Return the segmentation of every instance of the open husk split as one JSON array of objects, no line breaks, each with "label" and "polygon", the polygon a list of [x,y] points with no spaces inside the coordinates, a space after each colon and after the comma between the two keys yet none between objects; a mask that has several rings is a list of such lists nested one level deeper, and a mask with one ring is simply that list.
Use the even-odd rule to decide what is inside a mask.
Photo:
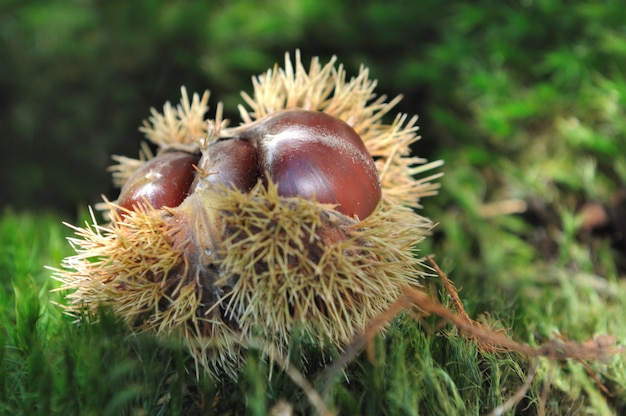
[{"label": "open husk split", "polygon": [[[400,98],[387,102],[385,97],[375,97],[375,83],[363,67],[357,76],[348,80],[342,66],[335,66],[335,59],[322,66],[316,57],[306,70],[297,52],[293,63],[287,54],[284,68],[276,67],[253,79],[253,94],[242,94],[247,107],[240,105],[241,125],[229,128],[219,105],[214,119],[206,119],[209,94],[188,96],[184,88],[180,105],[165,104],[162,113],[155,111],[141,129],[160,152],[178,148],[202,154],[196,170],[201,179],[211,176],[211,143],[232,136],[276,112],[295,108],[325,112],[346,122],[360,135],[375,161],[383,194],[375,212],[361,220],[343,215],[332,206],[299,197],[282,197],[273,183],[258,182],[249,193],[201,181],[179,207],[156,209],[148,205],[133,211],[124,210],[114,201],[105,201],[102,207],[110,222],[99,224],[93,215],[92,222],[73,229],[77,235],[69,240],[77,254],[65,259],[54,277],[62,282],[60,290],[68,290],[66,310],[78,317],[103,305],[110,308],[136,331],[153,331],[162,336],[182,340],[201,369],[235,374],[252,336],[264,339],[286,351],[296,328],[320,341],[345,346],[355,334],[362,332],[370,320],[398,299],[404,286],[418,286],[425,269],[415,248],[434,226],[430,220],[417,214],[421,198],[436,193],[438,173],[427,173],[441,164],[410,156],[410,145],[418,139],[416,119],[400,113],[387,125],[383,120]],[[153,153],[144,145],[140,158],[114,157],[118,164],[112,168],[114,181],[120,187]]]}]

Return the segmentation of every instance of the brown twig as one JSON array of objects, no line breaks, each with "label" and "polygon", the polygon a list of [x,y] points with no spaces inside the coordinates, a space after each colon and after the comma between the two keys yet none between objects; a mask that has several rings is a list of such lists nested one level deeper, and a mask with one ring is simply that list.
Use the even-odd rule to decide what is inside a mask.
[{"label": "brown twig", "polygon": [[[531,357],[547,357],[553,360],[564,360],[568,359],[585,360],[606,360],[612,355],[624,352],[623,348],[609,342],[586,342],[580,343],[564,339],[557,339],[551,340],[536,348],[527,344],[516,342],[500,332],[488,327],[483,326],[472,321],[468,322],[466,318],[450,310],[439,302],[430,298],[425,292],[411,287],[405,287],[404,291],[405,295],[410,301],[413,306],[423,311],[440,317],[452,323],[467,336],[476,340],[481,344],[497,347],[498,350],[505,352],[516,352]],[[405,304],[406,300],[397,301]]]},{"label": "brown twig", "polygon": [[469,316],[466,312],[464,308],[463,304],[458,294],[458,291],[453,283],[441,269],[431,256],[427,256],[426,259],[431,265],[434,269],[441,280],[446,291],[451,298],[454,304],[457,311],[461,316],[464,319],[469,323],[475,323]]},{"label": "brown twig", "polygon": [[[504,333],[488,326],[484,326],[470,318],[465,311],[454,285],[431,258],[426,257],[442,280],[445,289],[452,299],[456,312],[451,310],[439,301],[433,298],[423,290],[408,286],[403,288],[403,295],[386,310],[371,320],[363,333],[355,336],[344,352],[323,375],[322,396],[326,397],[334,379],[357,355],[364,347],[371,362],[375,362],[373,338],[381,329],[402,312],[409,312],[409,316],[435,315],[454,325],[467,337],[475,340],[481,348],[493,352],[512,352],[535,358],[545,357],[553,361],[573,359],[581,362],[594,380],[599,383],[598,378],[594,376],[590,367],[583,361],[594,361],[607,360],[610,356],[624,352],[624,348],[616,345],[616,338],[611,335],[602,335],[581,343],[572,341],[562,336],[544,343],[537,348],[513,340]],[[493,415],[502,414],[516,405],[526,394],[536,374],[537,363],[530,368],[524,383],[506,403],[494,410]],[[323,404],[323,400],[306,380],[298,380],[302,375],[294,369],[298,373],[290,376],[305,392],[313,390],[314,394],[310,394],[309,400],[313,399]],[[542,389],[539,412],[543,412],[543,408],[551,381],[547,380]],[[606,395],[611,393],[603,386],[599,386]],[[415,310],[420,311],[415,315]],[[282,365],[282,361],[276,360]]]},{"label": "brown twig", "polygon": [[554,373],[554,363],[549,368],[546,376],[541,390],[540,397],[537,409],[537,416],[544,416],[545,414],[546,404],[548,400],[548,396]]}]

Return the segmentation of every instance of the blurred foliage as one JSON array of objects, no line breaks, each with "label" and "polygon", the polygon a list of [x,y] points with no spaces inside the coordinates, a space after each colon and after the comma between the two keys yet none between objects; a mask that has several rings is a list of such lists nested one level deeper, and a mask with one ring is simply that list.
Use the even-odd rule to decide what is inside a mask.
[{"label": "blurred foliage", "polygon": [[[601,332],[615,332],[623,345],[626,341],[619,319],[626,263],[626,59],[626,9],[620,0],[572,1],[563,0],[389,1],[282,0],[194,2],[155,0],[112,2],[81,0],[0,0],[0,176],[4,185],[0,205],[20,209],[55,211],[74,217],[77,208],[100,201],[100,195],[117,196],[106,170],[112,154],[136,155],[142,137],[137,128],[153,108],[178,99],[181,84],[193,91],[211,90],[211,107],[223,100],[228,117],[236,124],[240,90],[251,91],[250,77],[282,61],[284,53],[300,48],[305,63],[311,56],[336,57],[354,75],[363,63],[379,81],[378,93],[405,96],[397,110],[419,115],[424,138],[414,146],[417,155],[446,161],[440,194],[424,201],[424,213],[440,224],[422,246],[423,253],[435,253],[442,267],[455,279],[473,317],[487,311],[495,322],[501,318],[517,338],[533,344],[552,337],[555,331],[583,341]],[[338,385],[332,398],[349,413],[365,408],[363,403],[400,412],[418,404],[426,411],[467,412],[469,399],[483,412],[498,404],[480,387],[487,375],[494,384],[502,378],[510,392],[520,375],[519,362],[490,361],[474,363],[491,371],[466,376],[440,356],[441,342],[417,333],[411,338],[416,350],[432,348],[436,357],[426,354],[416,361],[409,344],[387,352],[390,362],[418,362],[420,371],[401,365],[390,368],[400,378],[426,377],[420,387],[393,379],[386,383],[385,369],[356,365],[350,370],[365,377],[352,389]],[[580,368],[544,369],[555,377],[547,413],[573,406],[593,415],[626,410],[624,365],[621,360],[597,372],[616,395],[610,399],[597,392]],[[259,414],[282,396],[261,377],[269,370],[260,360],[251,360],[240,391]],[[353,395],[359,388],[383,392],[396,398]],[[444,344],[459,361],[466,345]],[[424,396],[410,396],[405,390],[413,386]],[[450,402],[441,403],[436,397],[450,393]],[[447,409],[429,408],[439,403]]]},{"label": "blurred foliage", "polygon": [[300,48],[305,59],[318,55],[326,59],[335,53],[354,74],[362,62],[370,66],[390,95],[403,91],[409,98],[405,106],[415,113],[414,103],[422,101],[421,92],[430,88],[421,72],[425,71],[432,77],[438,72],[422,64],[426,41],[437,36],[430,11],[435,2],[393,2],[384,6],[374,2],[293,1],[184,2],[156,0],[141,0],[130,2],[104,2],[83,0],[21,1],[1,0],[0,5],[0,89],[0,123],[5,151],[0,156],[1,176],[7,187],[0,198],[0,204],[21,208],[75,210],[77,206],[99,200],[101,194],[116,196],[106,171],[112,153],[135,155],[142,137],[136,129],[148,115],[150,106],[160,108],[166,100],[177,101],[179,87],[184,84],[191,91],[211,90],[213,103],[224,101],[229,116],[237,123],[236,107],[240,90],[251,90],[250,78],[283,60],[283,53]]},{"label": "blurred foliage", "polygon": [[[218,2],[187,2],[156,0],[105,2],[83,0],[19,1],[0,0],[0,89],[0,126],[4,149],[0,154],[0,175],[5,185],[0,205],[34,209],[54,209],[72,213],[78,207],[97,202],[102,194],[116,198],[107,170],[111,153],[135,156],[142,137],[137,129],[152,107],[160,108],[166,100],[177,102],[181,84],[193,91],[211,90],[211,106],[222,100],[233,123],[239,123],[235,105],[241,102],[238,92],[251,90],[250,78],[283,60],[284,53],[300,47],[305,61],[318,55],[326,59],[335,53],[353,75],[363,63],[379,81],[379,94],[405,95],[397,110],[419,115],[424,138],[414,146],[417,153],[430,159],[442,158],[446,164],[441,196],[426,203],[426,213],[442,224],[439,229],[449,240],[456,235],[463,239],[443,248],[455,259],[487,252],[498,241],[492,237],[491,225],[507,235],[519,236],[490,260],[495,266],[506,260],[523,267],[534,254],[526,243],[543,244],[552,256],[563,211],[574,213],[589,200],[614,206],[626,180],[626,157],[620,154],[626,140],[625,104],[626,80],[621,72],[626,66],[626,11],[620,1],[570,2],[562,0],[450,2],[393,0],[383,4],[377,1],[281,0]],[[516,199],[529,205],[524,218],[485,215],[485,205]],[[618,244],[626,245],[619,229],[611,231]],[[536,235],[538,224],[547,235]]]}]

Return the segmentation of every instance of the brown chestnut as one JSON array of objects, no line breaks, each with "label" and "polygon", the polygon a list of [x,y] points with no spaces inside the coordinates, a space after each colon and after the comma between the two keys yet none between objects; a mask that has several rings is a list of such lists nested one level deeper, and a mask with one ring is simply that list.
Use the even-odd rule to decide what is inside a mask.
[{"label": "brown chestnut", "polygon": [[196,172],[194,167],[199,161],[199,155],[192,154],[185,152],[178,151],[162,153],[148,161],[133,173],[123,186],[117,202],[122,208],[135,211],[138,205],[148,203],[153,207],[157,209],[164,207],[177,207],[188,196],[191,184],[194,180]]},{"label": "brown chestnut", "polygon": [[[125,209],[134,210],[137,204],[147,202],[157,209],[164,207],[177,207],[188,195],[194,191],[200,179],[196,172],[195,166],[200,163],[200,156],[180,151],[163,153],[150,160],[132,174],[124,185],[118,199],[118,204]],[[222,183],[229,187],[238,189],[243,192],[248,192],[256,183],[259,177],[257,166],[257,150],[250,142],[237,139],[230,139],[211,144],[206,154],[209,159],[208,167],[209,173],[203,180],[213,184]]]},{"label": "brown chestnut", "polygon": [[300,110],[290,110],[272,114],[243,134],[256,143],[259,154],[259,170],[277,184],[279,194],[285,196],[300,196],[306,198],[313,198],[322,203],[337,204],[337,210],[345,215],[362,219],[370,215],[376,207],[381,197],[380,180],[373,160],[359,135],[344,121],[323,112]]},{"label": "brown chestnut", "polygon": [[[209,146],[207,154],[209,160],[208,169],[210,174],[202,179],[212,184],[222,183],[231,188],[238,189],[243,192],[249,192],[257,182],[259,177],[257,166],[257,149],[249,142],[244,140],[234,139],[229,139],[215,142]],[[191,188],[195,189],[196,183]]]}]

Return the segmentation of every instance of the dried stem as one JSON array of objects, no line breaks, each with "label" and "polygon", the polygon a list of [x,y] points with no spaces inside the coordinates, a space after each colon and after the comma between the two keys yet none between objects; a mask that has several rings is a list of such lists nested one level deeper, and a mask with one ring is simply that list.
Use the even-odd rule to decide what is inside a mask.
[{"label": "dried stem", "polygon": [[[370,321],[364,333],[356,335],[340,357],[328,368],[323,376],[323,396],[326,397],[333,381],[339,372],[353,360],[362,349],[366,348],[369,360],[375,362],[373,339],[378,332],[402,312],[421,311],[417,316],[435,315],[453,324],[466,336],[477,341],[481,349],[491,352],[512,352],[535,358],[545,357],[553,361],[573,359],[581,362],[599,387],[606,395],[610,394],[593,373],[591,369],[584,361],[604,361],[614,354],[624,353],[624,348],[616,345],[616,338],[611,335],[603,335],[581,343],[572,341],[562,336],[556,338],[536,347],[512,340],[505,334],[492,328],[484,326],[470,318],[465,311],[455,286],[441,270],[431,257],[426,257],[441,279],[446,290],[450,296],[457,312],[451,310],[423,290],[408,286],[404,287],[402,296],[386,310]],[[509,410],[522,399],[530,387],[536,372],[537,360],[530,369],[523,385],[505,404],[494,410],[493,414],[501,414]],[[543,389],[541,402],[545,403],[547,390]]]},{"label": "dried stem", "polygon": [[426,258],[442,281],[445,289],[451,298],[458,312],[464,320],[465,319],[468,323],[477,324],[469,316],[466,312],[464,308],[455,286],[450,280],[444,272],[440,269],[438,265],[431,256],[427,256]]}]

